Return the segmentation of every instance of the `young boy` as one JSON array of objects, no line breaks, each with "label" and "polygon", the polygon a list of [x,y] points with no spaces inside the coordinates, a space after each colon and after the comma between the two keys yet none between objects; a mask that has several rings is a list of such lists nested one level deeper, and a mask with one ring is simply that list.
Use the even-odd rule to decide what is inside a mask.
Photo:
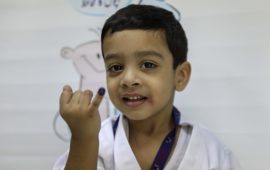
[{"label": "young boy", "polygon": [[240,168],[236,160],[230,150],[218,140],[215,136],[205,129],[188,123],[180,122],[180,112],[173,105],[175,91],[183,91],[187,84],[191,73],[191,67],[187,59],[187,39],[184,31],[171,12],[156,7],[143,5],[130,5],[118,11],[107,20],[102,31],[102,50],[107,72],[107,88],[112,103],[123,113],[119,117],[109,118],[101,124],[98,109],[100,103],[105,92],[104,88],[100,88],[97,95],[92,99],[93,94],[90,90],[73,92],[69,86],[65,86],[60,98],[60,113],[69,126],[72,134],[70,148],[54,165],[54,170],[64,169],[69,170],[105,170],[150,170],[162,170],[239,170]]}]

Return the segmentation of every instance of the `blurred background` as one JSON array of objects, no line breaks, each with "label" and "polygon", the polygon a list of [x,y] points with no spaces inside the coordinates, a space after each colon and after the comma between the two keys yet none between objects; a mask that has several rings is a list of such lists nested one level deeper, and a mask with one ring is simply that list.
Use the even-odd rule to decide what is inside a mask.
[{"label": "blurred background", "polygon": [[[158,5],[172,10],[176,16],[180,18],[189,40],[189,60],[193,67],[191,80],[187,89],[181,93],[177,93],[175,104],[182,112],[183,120],[192,121],[207,127],[220,137],[236,154],[245,170],[268,170],[270,157],[270,9],[270,2],[266,0],[238,0],[234,1],[222,0],[205,0],[201,1],[179,0],[153,0],[99,1],[75,0],[1,0],[0,5],[0,170],[7,170],[46,170],[51,169],[55,161],[69,146],[69,132],[63,120],[57,115],[59,97],[63,85],[69,84],[75,89],[94,88],[104,84],[104,73],[102,61],[99,52],[99,31],[108,15],[116,9],[131,3],[146,3]],[[110,114],[116,113],[107,98],[103,104],[103,118]]]}]

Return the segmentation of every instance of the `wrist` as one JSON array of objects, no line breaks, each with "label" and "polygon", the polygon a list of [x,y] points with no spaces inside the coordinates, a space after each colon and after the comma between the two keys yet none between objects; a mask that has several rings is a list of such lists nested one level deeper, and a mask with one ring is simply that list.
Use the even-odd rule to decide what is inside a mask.
[{"label": "wrist", "polygon": [[99,135],[98,134],[92,135],[93,134],[89,135],[71,135],[71,142],[77,143],[80,144],[85,144],[94,143],[98,143],[99,139]]}]

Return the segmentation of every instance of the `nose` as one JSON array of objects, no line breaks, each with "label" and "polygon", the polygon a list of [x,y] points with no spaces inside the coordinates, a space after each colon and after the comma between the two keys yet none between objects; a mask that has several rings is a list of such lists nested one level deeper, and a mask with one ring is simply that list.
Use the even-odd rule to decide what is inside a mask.
[{"label": "nose", "polygon": [[126,88],[130,88],[138,86],[142,85],[141,84],[141,80],[139,78],[137,71],[131,68],[128,68],[130,69],[126,69],[123,73],[123,76],[120,83],[121,87]]}]

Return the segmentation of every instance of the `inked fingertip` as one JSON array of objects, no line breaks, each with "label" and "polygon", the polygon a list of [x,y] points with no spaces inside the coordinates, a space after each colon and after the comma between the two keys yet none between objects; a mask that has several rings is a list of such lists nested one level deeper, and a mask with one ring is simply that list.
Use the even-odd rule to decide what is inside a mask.
[{"label": "inked fingertip", "polygon": [[104,87],[100,87],[98,91],[98,93],[100,96],[104,96],[105,92],[105,88]]}]

